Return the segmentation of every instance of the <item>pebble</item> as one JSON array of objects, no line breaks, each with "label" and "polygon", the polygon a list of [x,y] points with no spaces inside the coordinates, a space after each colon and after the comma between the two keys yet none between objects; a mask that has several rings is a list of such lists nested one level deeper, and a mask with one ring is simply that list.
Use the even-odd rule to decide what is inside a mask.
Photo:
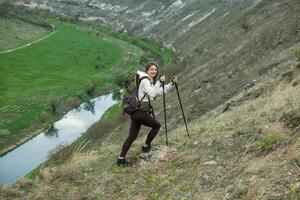
[{"label": "pebble", "polygon": [[300,192],[300,182],[296,182],[295,185],[295,190],[298,192]]},{"label": "pebble", "polygon": [[213,160],[209,161],[201,164],[203,165],[201,166],[206,166],[217,165],[217,162]]}]

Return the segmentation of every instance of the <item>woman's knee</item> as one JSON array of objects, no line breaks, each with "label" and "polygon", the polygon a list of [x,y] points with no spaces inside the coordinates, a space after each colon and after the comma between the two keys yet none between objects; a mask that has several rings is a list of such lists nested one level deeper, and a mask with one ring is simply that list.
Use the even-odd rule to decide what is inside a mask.
[{"label": "woman's knee", "polygon": [[161,124],[158,122],[154,124],[156,125],[152,128],[156,129],[160,129],[161,128]]}]

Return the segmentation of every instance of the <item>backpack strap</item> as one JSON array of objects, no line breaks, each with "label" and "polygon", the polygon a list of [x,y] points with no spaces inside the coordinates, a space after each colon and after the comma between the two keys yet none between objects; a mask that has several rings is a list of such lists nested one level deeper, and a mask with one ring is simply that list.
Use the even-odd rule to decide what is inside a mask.
[{"label": "backpack strap", "polygon": [[[139,81],[137,85],[137,91],[136,89],[137,93],[137,99],[138,97],[138,92],[140,84],[143,79],[148,79],[150,82],[151,83],[150,79],[148,78],[150,77],[145,76],[140,79],[138,79],[138,77],[137,76],[137,80],[139,80]],[[140,105],[140,104],[146,96],[148,97],[148,101],[151,108],[153,110],[150,99],[149,95],[146,93],[139,102],[138,104]]]},{"label": "backpack strap", "polygon": [[[138,93],[140,84],[143,79],[148,79],[150,81],[149,77],[145,76],[140,79],[139,79],[138,75],[139,77],[138,73],[136,78],[137,82],[136,86],[137,85],[136,93],[137,99],[139,97]],[[145,97],[147,94],[148,93],[146,93],[140,101],[142,101]]]}]

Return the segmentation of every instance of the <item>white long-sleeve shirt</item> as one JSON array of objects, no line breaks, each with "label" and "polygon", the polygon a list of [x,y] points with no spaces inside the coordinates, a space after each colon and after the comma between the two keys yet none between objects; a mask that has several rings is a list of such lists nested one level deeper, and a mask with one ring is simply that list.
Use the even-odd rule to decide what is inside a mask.
[{"label": "white long-sleeve shirt", "polygon": [[[150,100],[152,100],[158,95],[162,95],[163,91],[160,81],[157,81],[155,85],[151,80],[152,80],[148,74],[142,71],[139,71],[138,69],[137,74],[138,74],[140,79],[143,77],[147,77],[149,78],[145,78],[140,82],[138,94],[139,100],[141,100],[144,96],[146,94],[148,94],[150,98]],[[165,85],[165,92],[168,92],[172,87],[171,83]],[[142,102],[148,102],[148,98],[147,95],[146,95]]]}]

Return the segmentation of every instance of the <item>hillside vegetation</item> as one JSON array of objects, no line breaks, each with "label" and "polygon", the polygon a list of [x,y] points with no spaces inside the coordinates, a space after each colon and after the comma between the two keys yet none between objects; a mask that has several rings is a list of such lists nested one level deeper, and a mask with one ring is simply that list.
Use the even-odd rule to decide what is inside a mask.
[{"label": "hillside vegetation", "polygon": [[51,32],[43,27],[31,24],[17,19],[1,18],[0,19],[0,53],[6,50],[21,46],[28,43],[36,40],[50,33]]},{"label": "hillside vegetation", "polygon": [[84,23],[67,16],[55,17],[46,13],[35,13],[16,6],[5,0],[1,5],[0,12],[0,24],[3,29],[1,41],[4,50],[0,55],[1,82],[0,89],[0,154],[7,152],[43,130],[69,110],[76,107],[82,102],[96,96],[116,90],[121,76],[139,67],[150,59],[155,59],[167,67],[177,61],[174,53],[153,42],[125,33],[120,33],[104,27],[97,26],[92,23]]},{"label": "hillside vegetation", "polygon": [[[42,112],[48,111],[44,114],[46,118],[41,120],[47,121],[47,115],[51,115],[50,101],[56,99],[60,99],[73,96],[73,104],[77,105],[81,102],[79,97],[85,94],[85,87],[94,87],[96,83],[105,89],[105,82],[104,77],[112,79],[114,78],[105,76],[109,71],[121,61],[125,50],[120,45],[105,41],[82,32],[78,31],[68,24],[55,22],[54,25],[56,28],[51,36],[41,41],[30,46],[0,55],[1,71],[1,86],[0,90],[1,96],[0,106],[1,110],[1,122],[0,129],[9,131],[6,135],[1,135],[1,147],[2,149],[20,140],[24,136],[19,132],[35,121],[40,121]],[[92,88],[89,92],[92,94]],[[77,94],[77,98],[73,93]]]},{"label": "hillside vegetation", "polygon": [[[47,166],[42,169],[34,179],[25,178],[12,187],[2,188],[1,193],[3,198],[22,198],[39,199],[43,198],[52,199],[61,199],[67,197],[71,199],[295,199],[299,198],[300,138],[300,108],[299,99],[300,92],[299,65],[298,68],[293,68],[290,73],[294,75],[292,83],[285,79],[280,81],[272,79],[242,92],[229,101],[237,103],[229,108],[224,104],[188,124],[191,136],[191,140],[186,136],[185,127],[181,126],[169,133],[170,146],[165,146],[165,139],[163,130],[155,141],[154,150],[147,154],[141,154],[140,149],[146,136],[146,129],[143,130],[127,156],[131,164],[127,167],[119,167],[114,164],[123,141],[127,134],[129,122],[125,116],[106,137],[98,135],[102,139],[101,143],[85,149],[85,143],[80,143],[64,158],[60,157],[66,155],[61,151]],[[59,158],[68,160],[58,164],[54,160]]]},{"label": "hillside vegetation", "polygon": [[[130,120],[128,116],[122,114],[117,105],[113,107],[77,141],[68,147],[56,150],[42,166],[12,186],[0,187],[0,198],[43,199],[60,199],[64,198],[77,199],[242,199],[267,200],[300,199],[300,40],[300,2],[296,0],[238,0],[234,1],[222,0],[209,1],[201,0],[154,1],[144,0],[117,1],[101,0],[89,1],[79,0],[72,2],[64,1],[47,1],[47,11],[57,15],[67,14],[85,21],[93,18],[95,23],[104,24],[118,30],[120,35],[130,31],[163,44],[180,54],[183,64],[162,71],[168,75],[177,72],[179,89],[188,123],[191,139],[187,137],[176,94],[174,89],[166,95],[167,103],[167,118],[170,145],[166,146],[163,126],[153,144],[153,150],[147,154],[141,154],[141,147],[148,131],[146,127],[142,128],[138,138],[128,152],[127,158],[130,162],[129,167],[119,167],[115,165],[121,146],[128,134]],[[21,5],[31,10],[45,11],[45,3],[38,0],[34,0]],[[164,125],[162,97],[154,103],[157,119]]]}]

